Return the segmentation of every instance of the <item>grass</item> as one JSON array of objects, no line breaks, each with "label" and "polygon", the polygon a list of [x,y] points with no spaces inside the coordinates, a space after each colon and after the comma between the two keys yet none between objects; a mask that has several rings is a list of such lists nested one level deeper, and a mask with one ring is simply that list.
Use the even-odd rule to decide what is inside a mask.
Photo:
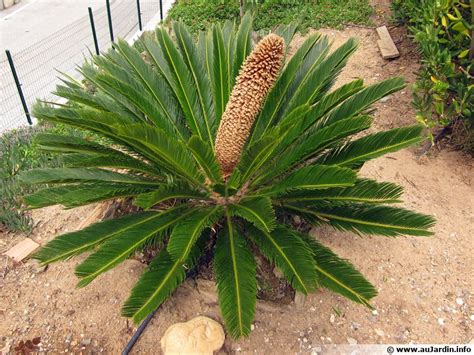
[{"label": "grass", "polygon": [[[339,29],[348,24],[370,24],[370,17],[373,12],[368,0],[321,0],[301,1],[291,4],[280,1],[268,1],[251,6],[250,10],[255,13],[255,30],[261,30],[270,29],[280,24],[299,23],[299,30],[304,33],[310,28],[316,28],[329,27]],[[168,14],[167,21],[182,20],[194,33],[208,28],[213,23],[239,19],[239,1],[235,0],[230,1],[214,0],[183,0],[175,2]]]}]

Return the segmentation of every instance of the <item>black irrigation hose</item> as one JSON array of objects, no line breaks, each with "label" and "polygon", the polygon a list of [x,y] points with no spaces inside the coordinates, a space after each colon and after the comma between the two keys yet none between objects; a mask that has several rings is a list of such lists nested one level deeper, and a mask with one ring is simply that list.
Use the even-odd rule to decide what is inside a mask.
[{"label": "black irrigation hose", "polygon": [[127,344],[122,352],[122,355],[128,355],[132,349],[133,347],[140,337],[144,330],[148,325],[151,320],[159,308],[158,306],[154,311],[147,316],[145,320],[141,323],[137,329],[137,330],[133,335],[129,342]]},{"label": "black irrigation hose", "polygon": [[[125,347],[121,354],[124,355],[129,355],[130,352],[140,337],[143,332],[150,322],[160,307],[159,305],[155,310],[146,317],[139,326],[134,334]],[[189,278],[190,277],[195,277],[197,274],[197,269],[195,268],[190,270],[186,271],[186,276],[185,280]]]},{"label": "black irrigation hose", "polygon": [[[124,355],[128,355],[140,337],[143,332],[150,322],[160,307],[159,305],[155,310],[146,317],[139,326],[134,334],[125,347],[121,354]],[[196,269],[192,269],[187,272],[186,271],[186,276],[185,280],[192,276],[196,276],[197,272],[197,270]]]},{"label": "black irrigation hose", "polygon": [[[122,352],[122,355],[128,355],[140,337],[143,332],[150,322],[158,310],[160,306],[158,306],[155,310],[146,317],[139,326],[128,343],[127,344]],[[201,260],[201,263],[197,263],[199,264],[186,272],[185,280],[190,277],[194,277],[194,278],[198,275],[199,265],[206,264],[212,259],[212,246],[210,249],[204,256]]]}]

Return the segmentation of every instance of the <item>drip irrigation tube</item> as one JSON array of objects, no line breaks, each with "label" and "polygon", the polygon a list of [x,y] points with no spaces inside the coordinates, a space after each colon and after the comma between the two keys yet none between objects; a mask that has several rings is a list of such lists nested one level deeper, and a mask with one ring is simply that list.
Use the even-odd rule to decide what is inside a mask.
[{"label": "drip irrigation tube", "polygon": [[[127,344],[122,352],[122,355],[128,355],[142,334],[145,329],[148,325],[158,310],[160,306],[158,306],[155,310],[146,317],[139,326],[134,334]],[[186,276],[185,280],[189,278],[190,277],[194,277],[198,274],[196,269],[192,269],[187,272],[186,271]]]},{"label": "drip irrigation tube", "polygon": [[158,308],[148,315],[145,320],[141,323],[137,329],[137,330],[133,335],[129,342],[127,344],[122,352],[122,355],[128,355],[139,338],[157,311],[159,307]]}]

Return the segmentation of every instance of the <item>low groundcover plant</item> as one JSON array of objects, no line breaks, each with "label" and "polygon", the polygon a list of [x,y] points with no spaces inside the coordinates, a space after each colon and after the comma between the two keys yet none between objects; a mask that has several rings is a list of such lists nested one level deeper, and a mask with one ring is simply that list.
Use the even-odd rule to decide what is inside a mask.
[{"label": "low groundcover plant", "polygon": [[357,177],[364,162],[420,141],[421,127],[413,126],[360,136],[374,121],[369,112],[374,102],[404,87],[403,79],[396,78],[365,87],[360,79],[331,90],[337,77],[357,47],[352,39],[330,53],[328,39],[317,34],[309,36],[291,57],[287,52],[295,26],[280,27],[254,45],[252,39],[252,18],[246,15],[238,27],[231,23],[215,26],[195,40],[181,23],[174,23],[172,36],[163,28],[158,28],[154,36],[144,36],[142,54],[122,40],[114,45],[115,49],[94,58],[79,69],[86,80],[97,88],[92,94],[82,83],[69,78],[57,87],[56,94],[69,101],[65,104],[37,103],[33,114],[42,120],[78,127],[104,137],[103,144],[71,136],[43,134],[36,139],[42,149],[62,154],[66,168],[32,170],[21,176],[26,183],[48,184],[47,188],[25,198],[31,209],[60,204],[70,208],[108,199],[131,198],[142,212],[94,224],[82,230],[58,236],[34,256],[46,265],[88,251],[92,252],[75,270],[83,287],[140,249],[158,243],[165,245],[143,274],[123,307],[122,314],[138,322],[160,305],[185,280],[186,270],[197,266],[204,249],[211,250],[220,307],[227,331],[234,337],[248,335],[254,316],[257,290],[255,261],[251,251],[252,245],[277,267],[296,291],[307,294],[323,286],[366,306],[376,294],[375,288],[348,262],[307,234],[299,232],[291,225],[295,215],[313,226],[328,224],[337,229],[363,234],[428,236],[434,222],[431,217],[388,205],[399,202],[403,188],[391,183]]}]

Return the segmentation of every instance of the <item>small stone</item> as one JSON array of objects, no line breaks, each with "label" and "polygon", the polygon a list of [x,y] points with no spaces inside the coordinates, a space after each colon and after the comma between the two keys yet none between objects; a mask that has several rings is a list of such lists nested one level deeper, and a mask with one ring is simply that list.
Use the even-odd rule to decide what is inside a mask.
[{"label": "small stone", "polygon": [[387,102],[390,98],[390,96],[385,96],[387,97],[383,97],[381,100],[380,98],[380,102]]},{"label": "small stone", "polygon": [[32,270],[33,274],[38,274],[42,273],[46,271],[48,267],[48,265],[43,265],[41,264],[36,260],[33,261]]},{"label": "small stone", "polygon": [[358,343],[356,339],[349,337],[348,336],[347,340],[350,345],[357,345]]},{"label": "small stone", "polygon": [[383,337],[385,335],[384,332],[384,331],[377,329],[375,329],[375,332],[378,336]]},{"label": "small stone", "polygon": [[378,311],[374,309],[372,312],[373,315],[378,315]]},{"label": "small stone", "polygon": [[307,343],[308,341],[309,340],[305,337],[302,339],[304,343]]},{"label": "small stone", "polygon": [[470,315],[470,318],[473,322],[474,320],[474,314],[472,315]]},{"label": "small stone", "polygon": [[81,345],[87,346],[91,344],[92,343],[92,339],[90,338],[85,338],[87,339],[82,339],[81,341]]},{"label": "small stone", "polygon": [[464,304],[464,300],[460,297],[457,297],[456,299],[456,303],[461,306]]},{"label": "small stone", "polygon": [[442,326],[444,326],[445,323],[443,318],[438,318],[438,324]]},{"label": "small stone", "polygon": [[253,324],[251,324],[251,330],[252,332],[255,328],[255,325]]},{"label": "small stone", "polygon": [[335,322],[335,315],[333,314],[331,314],[330,318],[330,322],[333,323]]},{"label": "small stone", "polygon": [[199,316],[187,322],[177,323],[168,328],[161,340],[161,347],[164,354],[183,354],[197,353],[205,355],[211,355],[219,350],[224,345],[225,335],[222,326],[217,322],[207,317]]},{"label": "small stone", "polygon": [[352,322],[351,327],[352,329],[357,330],[361,328],[361,325],[360,324],[356,322]]}]

